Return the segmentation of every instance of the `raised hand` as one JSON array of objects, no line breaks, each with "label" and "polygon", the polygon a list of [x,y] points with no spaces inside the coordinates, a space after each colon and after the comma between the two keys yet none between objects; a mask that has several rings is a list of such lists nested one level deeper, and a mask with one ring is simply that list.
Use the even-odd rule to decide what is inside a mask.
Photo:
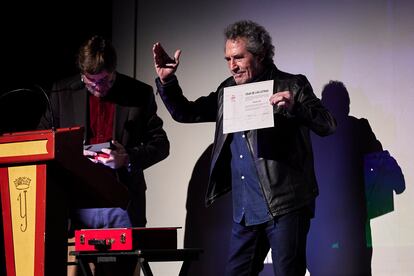
[{"label": "raised hand", "polygon": [[157,43],[155,43],[153,47],[153,51],[154,63],[156,72],[162,83],[165,83],[170,78],[173,76],[179,64],[179,59],[181,52],[181,50],[176,50],[174,56],[174,58],[172,58],[166,53],[164,49],[158,41]]}]

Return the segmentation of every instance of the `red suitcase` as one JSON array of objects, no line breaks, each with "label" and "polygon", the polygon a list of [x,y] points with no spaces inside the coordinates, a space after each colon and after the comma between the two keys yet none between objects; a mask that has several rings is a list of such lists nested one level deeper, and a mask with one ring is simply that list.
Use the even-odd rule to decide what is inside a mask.
[{"label": "red suitcase", "polygon": [[75,251],[124,251],[140,249],[177,249],[177,229],[182,227],[159,227],[157,228],[139,227],[137,228],[118,228],[96,229],[87,229],[75,230]]}]

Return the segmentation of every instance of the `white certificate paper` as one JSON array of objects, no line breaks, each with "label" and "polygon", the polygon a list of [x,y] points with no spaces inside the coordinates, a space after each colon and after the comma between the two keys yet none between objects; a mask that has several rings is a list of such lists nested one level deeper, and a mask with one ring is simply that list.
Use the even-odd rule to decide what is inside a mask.
[{"label": "white certificate paper", "polygon": [[273,92],[273,80],[265,81],[238,85],[224,88],[223,115],[223,134],[255,129],[265,128],[274,126],[273,107],[270,103],[269,100]]}]

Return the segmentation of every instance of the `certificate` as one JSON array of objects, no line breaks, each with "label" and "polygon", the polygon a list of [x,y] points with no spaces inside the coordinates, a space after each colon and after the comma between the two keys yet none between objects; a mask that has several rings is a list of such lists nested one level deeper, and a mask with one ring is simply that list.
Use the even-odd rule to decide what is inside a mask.
[{"label": "certificate", "polygon": [[238,85],[224,88],[223,101],[223,134],[255,129],[265,128],[274,126],[273,107],[270,103],[269,100],[273,93],[273,80],[265,81]]}]

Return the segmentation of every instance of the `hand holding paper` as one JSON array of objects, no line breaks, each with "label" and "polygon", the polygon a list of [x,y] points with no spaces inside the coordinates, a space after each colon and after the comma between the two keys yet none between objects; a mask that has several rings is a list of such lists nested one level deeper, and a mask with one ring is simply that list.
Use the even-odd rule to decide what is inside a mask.
[{"label": "hand holding paper", "polygon": [[293,107],[294,101],[293,93],[290,91],[283,91],[273,94],[270,98],[270,100],[269,100],[272,105],[276,105],[279,107],[286,109],[287,111],[291,111]]}]

